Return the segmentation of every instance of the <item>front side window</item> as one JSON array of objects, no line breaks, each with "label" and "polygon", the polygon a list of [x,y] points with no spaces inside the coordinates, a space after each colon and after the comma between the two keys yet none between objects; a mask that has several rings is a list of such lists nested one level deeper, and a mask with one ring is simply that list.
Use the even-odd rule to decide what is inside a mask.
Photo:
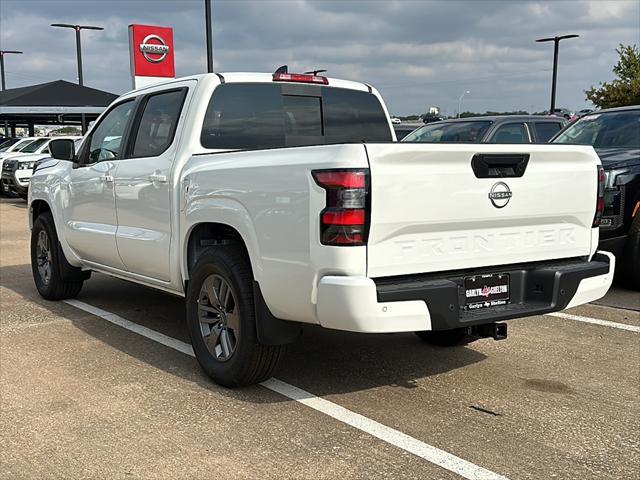
[{"label": "front side window", "polygon": [[516,144],[529,143],[529,138],[524,124],[520,123],[511,123],[499,126],[493,136],[491,143],[510,144]]},{"label": "front side window", "polygon": [[312,94],[286,94],[281,84],[255,83],[244,84],[239,83],[221,85],[214,91],[205,116],[200,142],[205,148],[228,149],[257,149],[337,143],[391,141],[391,133],[384,110],[375,96],[366,92],[326,87],[314,87]]},{"label": "front side window", "polygon": [[558,122],[534,122],[533,124],[536,136],[537,143],[546,143],[556,134],[560,131],[563,125]]},{"label": "front side window", "polygon": [[485,134],[491,125],[492,121],[471,121],[449,122],[435,122],[420,128],[402,139],[403,142],[440,143],[477,143],[481,142]]},{"label": "front side window", "polygon": [[91,134],[88,163],[93,163],[105,160],[116,159],[121,158],[123,149],[122,140],[133,111],[134,103],[133,99],[115,106],[101,121]]},{"label": "front side window", "polygon": [[185,94],[185,90],[177,90],[153,95],[148,99],[137,131],[133,152],[133,157],[151,157],[159,155],[165,151],[172,143],[179,118]]}]

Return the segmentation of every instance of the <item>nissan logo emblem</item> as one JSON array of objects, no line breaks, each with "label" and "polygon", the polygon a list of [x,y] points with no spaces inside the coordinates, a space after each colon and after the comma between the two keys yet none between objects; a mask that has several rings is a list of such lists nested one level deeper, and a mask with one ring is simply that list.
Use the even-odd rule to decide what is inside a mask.
[{"label": "nissan logo emblem", "polygon": [[496,182],[492,187],[488,195],[488,197],[495,208],[502,208],[506,206],[509,202],[512,196],[512,192],[507,184],[503,182]]},{"label": "nissan logo emblem", "polygon": [[[170,48],[160,36],[154,34],[150,34],[144,38],[143,42],[139,46],[141,52],[147,61],[154,63],[160,63],[165,59],[169,52]],[[148,43],[151,41],[156,41],[153,43]]]}]

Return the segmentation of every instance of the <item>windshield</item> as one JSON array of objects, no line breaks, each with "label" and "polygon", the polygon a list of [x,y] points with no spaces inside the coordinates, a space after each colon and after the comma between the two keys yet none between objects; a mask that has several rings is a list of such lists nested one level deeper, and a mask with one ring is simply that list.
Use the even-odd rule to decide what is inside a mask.
[{"label": "windshield", "polygon": [[468,121],[466,122],[437,122],[424,126],[405,137],[401,142],[447,143],[476,143],[482,141],[486,132],[492,123],[491,121]]},{"label": "windshield", "polygon": [[47,138],[41,138],[30,143],[20,150],[21,153],[32,153],[36,152],[37,149],[45,143],[46,143],[51,139]]},{"label": "windshield", "polygon": [[560,134],[554,139],[553,143],[590,145],[596,148],[640,148],[640,110],[630,110],[625,111],[591,114],[583,117]]},{"label": "windshield", "polygon": [[31,139],[24,139],[19,142],[15,144],[13,148],[9,149],[14,152],[19,152],[21,151],[31,143],[35,140]]},{"label": "windshield", "polygon": [[3,142],[1,147],[0,148],[0,152],[4,152],[8,150],[8,149],[19,141],[19,139],[15,138],[13,139],[9,139]]}]

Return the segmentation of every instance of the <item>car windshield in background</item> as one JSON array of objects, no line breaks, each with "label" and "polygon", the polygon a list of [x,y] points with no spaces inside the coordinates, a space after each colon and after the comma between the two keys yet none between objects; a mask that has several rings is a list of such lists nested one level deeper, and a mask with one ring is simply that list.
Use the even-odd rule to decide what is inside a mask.
[{"label": "car windshield in background", "polygon": [[640,109],[634,110],[590,114],[580,119],[554,139],[553,143],[591,145],[596,148],[640,148]]},{"label": "car windshield in background", "polygon": [[492,123],[491,121],[471,121],[467,122],[438,122],[424,126],[405,137],[401,142],[445,143],[476,143],[481,141]]},{"label": "car windshield in background", "polygon": [[21,153],[32,153],[36,152],[37,149],[50,140],[49,138],[41,138],[30,143],[20,150]]},{"label": "car windshield in background", "polygon": [[384,111],[376,96],[366,92],[326,87],[311,87],[296,93],[280,84],[247,84],[238,83],[222,85],[216,88],[207,109],[201,135],[201,143],[205,148],[228,149],[255,149],[289,147],[335,143],[392,141],[391,131]]},{"label": "car windshield in background", "polygon": [[12,148],[10,147],[12,152],[19,152],[35,140],[31,139],[20,139],[20,141],[15,144],[14,144]]},{"label": "car windshield in background", "polygon": [[2,143],[2,145],[0,148],[0,152],[4,152],[6,151],[15,144],[21,140],[16,138],[14,139],[9,139]]}]

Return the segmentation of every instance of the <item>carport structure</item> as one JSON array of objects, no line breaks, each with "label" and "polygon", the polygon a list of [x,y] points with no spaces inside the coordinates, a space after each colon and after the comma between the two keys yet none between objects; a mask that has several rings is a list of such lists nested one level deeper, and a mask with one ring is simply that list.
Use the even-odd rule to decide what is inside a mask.
[{"label": "carport structure", "polygon": [[79,126],[83,125],[83,115],[85,120],[85,124],[94,119],[118,96],[112,93],[61,80],[0,91],[0,126],[4,127],[5,134],[15,135],[15,131],[17,127],[28,128],[30,137],[34,135],[35,125],[52,125]]}]

